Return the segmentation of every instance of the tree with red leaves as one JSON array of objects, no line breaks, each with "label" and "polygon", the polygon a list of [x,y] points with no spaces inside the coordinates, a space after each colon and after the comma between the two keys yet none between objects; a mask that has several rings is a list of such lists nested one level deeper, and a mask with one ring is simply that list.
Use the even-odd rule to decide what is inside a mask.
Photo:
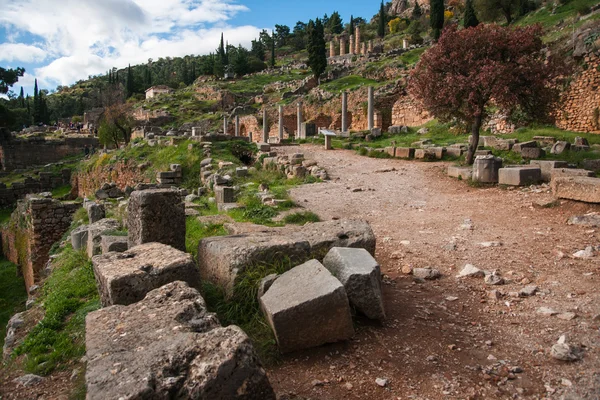
[{"label": "tree with red leaves", "polygon": [[483,121],[488,114],[488,106],[493,105],[509,113],[519,110],[532,118],[549,115],[549,107],[556,98],[558,92],[553,82],[557,70],[552,62],[547,59],[541,38],[542,30],[541,26],[533,26],[513,28],[482,24],[476,27],[459,30],[454,25],[445,29],[437,44],[424,53],[410,76],[409,93],[423,105],[428,111],[441,120],[446,121],[457,119],[470,125],[472,135],[467,154],[467,162],[472,165],[479,140],[479,132]]}]

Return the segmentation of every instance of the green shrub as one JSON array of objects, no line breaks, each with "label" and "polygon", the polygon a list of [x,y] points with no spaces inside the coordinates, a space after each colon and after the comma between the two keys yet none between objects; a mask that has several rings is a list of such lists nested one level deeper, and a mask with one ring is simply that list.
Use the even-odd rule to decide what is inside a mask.
[{"label": "green shrub", "polygon": [[312,212],[308,211],[304,212],[299,212],[287,215],[283,218],[284,223],[289,224],[303,225],[308,222],[319,222],[320,220],[319,216]]}]

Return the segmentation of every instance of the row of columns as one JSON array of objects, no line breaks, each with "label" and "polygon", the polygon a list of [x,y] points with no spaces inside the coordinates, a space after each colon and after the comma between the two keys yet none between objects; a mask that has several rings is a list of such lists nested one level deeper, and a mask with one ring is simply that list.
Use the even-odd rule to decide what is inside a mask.
[{"label": "row of columns", "polygon": [[[374,88],[370,85],[368,88],[368,129],[371,130],[374,128]],[[348,103],[347,92],[343,91],[341,95],[342,108],[341,117],[341,132],[348,132],[348,122],[347,113]],[[302,129],[303,119],[303,104],[301,101],[297,103],[297,129],[295,137],[296,139],[300,138]],[[284,125],[283,106],[279,104],[278,136],[281,142],[284,137]],[[266,108],[263,108],[263,142],[267,143],[269,136],[268,118]],[[235,125],[234,136],[240,136],[240,127],[239,116],[235,115]],[[223,130],[225,134],[227,134],[228,124],[227,116],[223,118]],[[252,141],[251,133],[249,135]]]},{"label": "row of columns", "polygon": [[[339,37],[339,42],[340,50],[339,55],[342,56],[348,54],[365,55],[374,51],[374,43],[372,39],[367,42],[361,44],[361,36],[360,27],[355,27],[355,35],[350,35],[349,40],[349,50],[346,54],[346,36]],[[332,39],[329,44],[329,53],[330,57],[335,57],[336,55],[335,43]]]}]

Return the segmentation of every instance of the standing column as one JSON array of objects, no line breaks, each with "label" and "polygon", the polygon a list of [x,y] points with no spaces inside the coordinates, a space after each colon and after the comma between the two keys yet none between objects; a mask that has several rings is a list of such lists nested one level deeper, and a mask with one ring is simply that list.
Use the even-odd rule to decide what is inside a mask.
[{"label": "standing column", "polygon": [[340,44],[340,56],[342,56],[346,54],[346,41],[345,37],[341,37],[339,42]]},{"label": "standing column", "polygon": [[368,45],[368,53],[372,53],[374,49],[374,45],[373,40],[369,40]]},{"label": "standing column", "polygon": [[369,85],[368,90],[368,130],[371,131],[374,127],[374,104],[373,87]]},{"label": "standing column", "polygon": [[331,40],[329,44],[329,57],[335,57],[335,45],[333,40]]},{"label": "standing column", "polygon": [[267,121],[267,117],[266,108],[263,108],[263,142],[268,144],[269,132]]},{"label": "standing column", "polygon": [[300,138],[301,132],[301,127],[303,122],[302,109],[302,103],[301,101],[297,103],[297,130],[296,137],[297,139]]},{"label": "standing column", "polygon": [[342,124],[341,128],[341,132],[343,133],[347,132],[348,129],[347,124],[347,92],[343,90],[342,95],[342,114],[341,118],[342,118],[341,124]]},{"label": "standing column", "polygon": [[279,127],[278,125],[279,131],[279,140],[280,142],[284,139],[284,135],[283,116],[283,106],[281,105],[279,105]]},{"label": "standing column", "polygon": [[240,132],[239,127],[239,115],[236,115],[235,118],[235,135],[236,137],[239,136]]},{"label": "standing column", "polygon": [[347,54],[354,54],[354,36],[352,35],[350,35],[349,42],[349,53]]},{"label": "standing column", "polygon": [[361,54],[361,35],[360,28],[358,25],[355,30],[355,54]]},{"label": "standing column", "polygon": [[227,129],[228,123],[227,118],[228,117],[224,116],[223,121],[223,132],[226,136],[227,134]]}]

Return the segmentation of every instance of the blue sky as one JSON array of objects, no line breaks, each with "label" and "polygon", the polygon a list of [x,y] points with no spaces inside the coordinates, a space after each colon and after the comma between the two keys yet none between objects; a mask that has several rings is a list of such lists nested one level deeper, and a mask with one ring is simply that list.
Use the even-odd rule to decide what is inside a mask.
[{"label": "blue sky", "polygon": [[150,58],[182,56],[188,54],[205,54],[216,49],[222,31],[230,44],[241,44],[247,47],[262,29],[272,29],[276,23],[293,27],[297,21],[306,21],[339,11],[344,22],[348,22],[351,15],[369,18],[377,12],[380,1],[355,1],[281,0],[277,1],[241,0],[0,0],[0,67],[25,67],[27,72],[12,89],[17,93],[22,85],[27,93],[32,93],[35,77],[41,88],[53,89],[60,85],[68,85],[92,75],[100,74],[112,67],[122,67],[146,62]]}]

